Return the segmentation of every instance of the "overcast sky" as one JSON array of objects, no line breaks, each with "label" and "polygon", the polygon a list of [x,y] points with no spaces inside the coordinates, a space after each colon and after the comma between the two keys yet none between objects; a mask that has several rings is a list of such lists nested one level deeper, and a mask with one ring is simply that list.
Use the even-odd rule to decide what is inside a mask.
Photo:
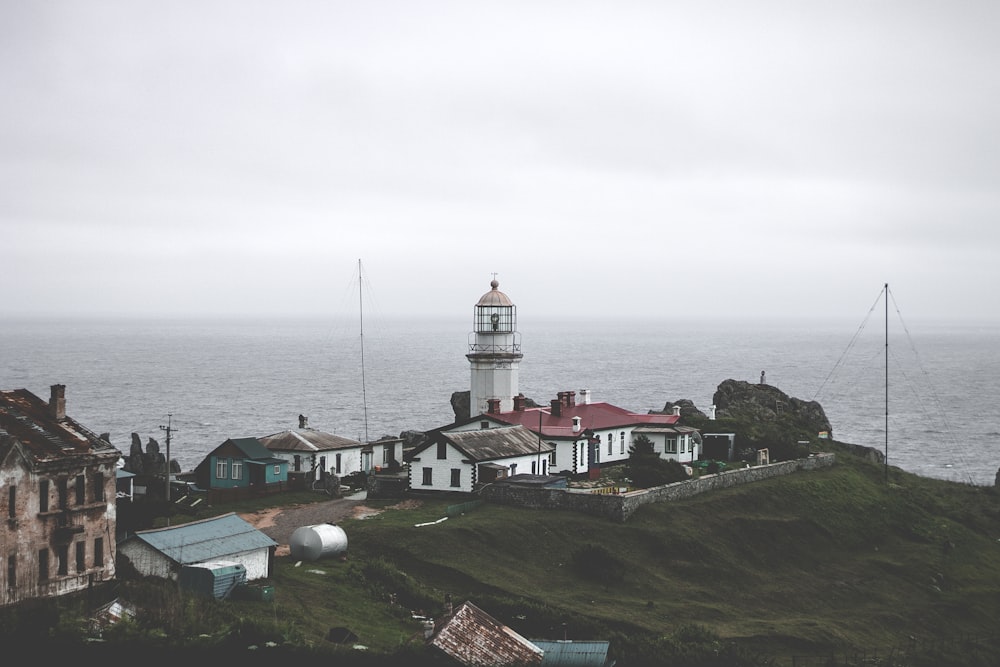
[{"label": "overcast sky", "polygon": [[0,314],[127,315],[340,315],[359,260],[382,313],[468,317],[494,273],[524,316],[839,316],[861,320],[887,281],[904,318],[1000,319],[1000,76],[1000,2],[910,0],[605,2],[155,1],[0,2],[0,268],[5,291]]}]

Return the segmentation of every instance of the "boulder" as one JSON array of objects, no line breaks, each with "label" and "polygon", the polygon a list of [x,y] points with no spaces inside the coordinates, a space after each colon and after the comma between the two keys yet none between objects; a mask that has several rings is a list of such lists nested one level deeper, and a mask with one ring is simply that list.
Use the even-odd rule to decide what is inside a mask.
[{"label": "boulder", "polygon": [[728,379],[721,383],[714,394],[713,401],[716,407],[716,417],[720,419],[731,418],[763,422],[791,418],[813,433],[817,433],[825,431],[832,434],[832,428],[821,405],[815,401],[806,401],[789,396],[779,389],[771,385]]}]

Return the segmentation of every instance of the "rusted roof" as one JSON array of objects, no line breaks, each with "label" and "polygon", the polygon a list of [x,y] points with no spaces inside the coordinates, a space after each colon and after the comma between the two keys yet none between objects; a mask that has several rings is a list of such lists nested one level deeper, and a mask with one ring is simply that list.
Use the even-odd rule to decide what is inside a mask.
[{"label": "rusted roof", "polygon": [[539,440],[538,435],[519,425],[505,427],[459,432],[434,432],[429,440],[411,452],[408,456],[411,457],[434,446],[441,441],[447,442],[463,453],[466,458],[474,462],[494,460],[526,455],[551,452],[554,448],[550,443]]},{"label": "rusted roof", "polygon": [[541,665],[544,652],[530,641],[497,620],[470,602],[465,602],[450,615],[439,620],[435,625],[435,632],[429,641],[432,645],[467,667],[496,667]]},{"label": "rusted roof", "polygon": [[305,428],[307,429],[290,430],[259,438],[260,442],[268,449],[274,451],[314,452],[354,448],[363,446],[361,442],[321,431]]},{"label": "rusted roof", "polygon": [[35,463],[63,461],[76,457],[91,457],[95,456],[117,458],[122,454],[108,442],[67,415],[57,419],[48,403],[25,389],[11,390],[0,390],[0,443],[12,439],[20,443],[23,450]]}]

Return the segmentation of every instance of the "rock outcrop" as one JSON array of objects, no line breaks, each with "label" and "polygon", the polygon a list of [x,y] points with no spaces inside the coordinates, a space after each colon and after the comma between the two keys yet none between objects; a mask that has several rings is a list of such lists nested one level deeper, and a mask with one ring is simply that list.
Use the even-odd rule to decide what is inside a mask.
[{"label": "rock outcrop", "polygon": [[[137,433],[132,433],[130,450],[128,455],[124,457],[123,470],[138,475],[146,475],[153,476],[165,474],[166,466],[166,459],[164,454],[160,452],[160,444],[153,438],[149,438],[144,452],[140,437]],[[181,472],[179,464],[175,458],[170,460],[170,473],[175,474]]]},{"label": "rock outcrop", "polygon": [[698,409],[694,402],[689,399],[681,399],[675,402],[667,401],[662,410],[650,410],[648,414],[673,414],[674,407],[680,407],[680,416],[683,418],[689,418],[693,417],[705,419],[708,416]]},{"label": "rock outcrop", "polygon": [[814,433],[826,431],[832,435],[832,428],[821,405],[815,401],[805,401],[789,396],[776,387],[765,384],[752,384],[748,382],[729,379],[721,383],[714,394],[713,401],[716,407],[716,417],[720,419],[733,418],[761,422],[777,421],[781,419],[792,419]]}]

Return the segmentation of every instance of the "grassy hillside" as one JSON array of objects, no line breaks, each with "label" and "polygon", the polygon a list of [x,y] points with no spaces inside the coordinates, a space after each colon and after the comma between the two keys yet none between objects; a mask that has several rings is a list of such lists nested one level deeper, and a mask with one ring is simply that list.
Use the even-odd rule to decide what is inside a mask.
[{"label": "grassy hillside", "polygon": [[[411,611],[438,616],[446,593],[457,603],[469,599],[528,637],[611,639],[621,667],[637,664],[790,664],[791,656],[866,653],[895,654],[898,664],[995,664],[1000,606],[1000,497],[995,490],[927,479],[893,470],[886,482],[883,468],[842,454],[835,466],[641,509],[624,525],[573,513],[548,512],[487,505],[439,523],[416,527],[445,517],[446,501],[428,501],[412,509],[388,509],[374,517],[341,523],[349,538],[349,559],[297,564],[286,557],[277,559],[273,602],[222,601],[165,600],[157,605],[166,611],[157,632],[186,641],[200,633],[207,644],[225,637],[237,646],[273,641],[350,655],[352,663],[390,653],[400,660],[418,647],[420,626]],[[340,626],[351,629],[368,651],[337,647],[323,639],[330,628]]]},{"label": "grassy hillside", "polygon": [[[843,455],[836,466],[642,509],[624,525],[573,513],[547,512],[486,505],[438,524],[415,527],[445,517],[445,502],[432,501],[410,510],[388,510],[372,518],[341,524],[348,534],[350,559],[302,565],[280,561],[274,584],[283,619],[309,639],[336,625],[350,627],[373,650],[390,651],[407,643],[420,628],[408,615],[411,609],[438,616],[445,593],[458,602],[469,599],[529,637],[609,638],[639,644],[701,632],[723,646],[731,643],[759,655],[779,657],[834,652],[915,650],[967,639],[995,642],[1000,610],[1000,498],[994,490],[920,478],[893,469],[887,484],[883,469]],[[393,593],[399,606],[388,604]]]}]

